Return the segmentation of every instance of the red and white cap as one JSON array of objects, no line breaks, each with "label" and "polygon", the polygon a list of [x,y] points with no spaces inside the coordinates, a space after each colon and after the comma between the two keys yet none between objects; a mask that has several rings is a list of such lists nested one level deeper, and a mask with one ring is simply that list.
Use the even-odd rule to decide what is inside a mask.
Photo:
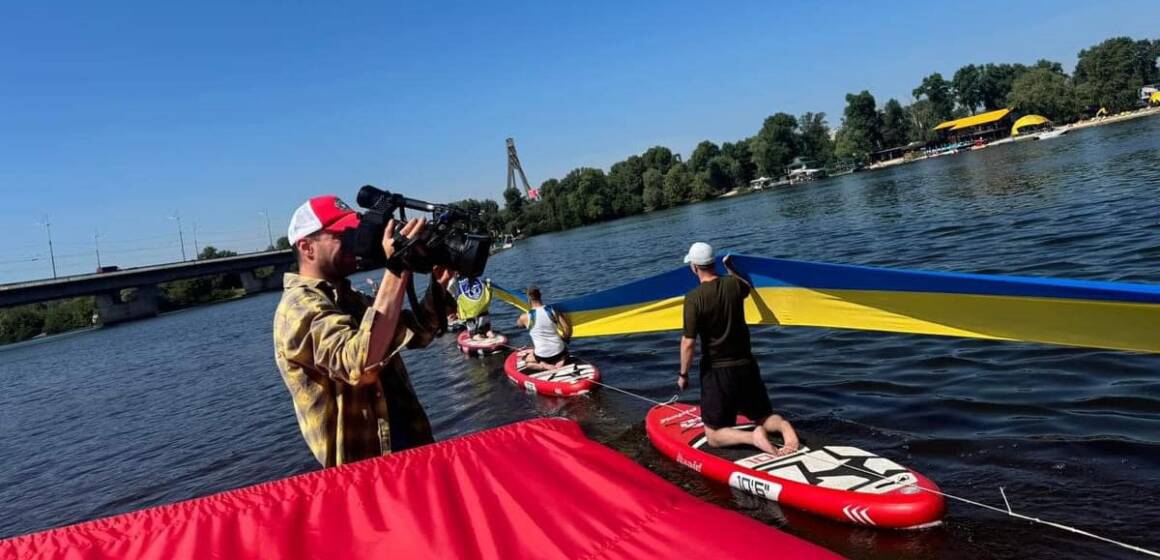
[{"label": "red and white cap", "polygon": [[359,215],[338,197],[331,195],[325,195],[312,198],[298,208],[291,218],[288,230],[288,239],[291,245],[295,244],[298,240],[319,231],[327,231],[333,233],[340,233],[347,229],[357,227],[359,223]]}]

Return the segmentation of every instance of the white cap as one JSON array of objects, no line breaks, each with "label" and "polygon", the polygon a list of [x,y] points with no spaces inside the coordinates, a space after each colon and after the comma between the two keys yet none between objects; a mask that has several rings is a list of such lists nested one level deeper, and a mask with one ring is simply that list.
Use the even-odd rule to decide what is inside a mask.
[{"label": "white cap", "polygon": [[319,231],[324,230],[339,234],[346,229],[357,227],[359,222],[359,215],[337,197],[332,195],[325,195],[312,198],[300,206],[293,214],[288,229],[287,236],[291,245],[295,244],[298,240]]},{"label": "white cap", "polygon": [[693,264],[699,266],[705,266],[713,264],[715,260],[713,247],[707,243],[701,242],[697,242],[692,244],[688,252],[684,258],[684,262]]}]

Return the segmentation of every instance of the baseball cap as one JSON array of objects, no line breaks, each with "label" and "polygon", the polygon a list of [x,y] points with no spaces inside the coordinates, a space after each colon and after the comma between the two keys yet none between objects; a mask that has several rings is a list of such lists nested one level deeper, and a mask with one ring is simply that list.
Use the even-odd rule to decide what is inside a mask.
[{"label": "baseball cap", "polygon": [[694,242],[691,246],[688,252],[684,258],[684,262],[700,266],[706,266],[714,263],[715,260],[713,247],[707,243],[701,242]]},{"label": "baseball cap", "polygon": [[288,240],[292,245],[300,239],[319,231],[327,231],[333,233],[340,233],[347,229],[357,227],[359,223],[359,215],[338,197],[331,195],[313,197],[296,209],[290,221],[288,232]]}]

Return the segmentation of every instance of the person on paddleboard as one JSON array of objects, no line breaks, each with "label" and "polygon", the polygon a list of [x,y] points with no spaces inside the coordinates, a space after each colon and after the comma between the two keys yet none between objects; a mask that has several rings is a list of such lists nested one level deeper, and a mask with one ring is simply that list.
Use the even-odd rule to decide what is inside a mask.
[{"label": "person on paddleboard", "polygon": [[464,322],[473,341],[494,338],[495,334],[491,326],[489,308],[492,297],[492,289],[490,280],[484,281],[477,277],[458,277],[453,281],[451,293],[455,297],[457,313],[457,319]]},{"label": "person on paddleboard", "polygon": [[[434,442],[428,418],[414,390],[399,352],[403,347],[420,348],[429,345],[453,303],[444,287],[452,272],[436,266],[419,316],[403,308],[403,298],[411,273],[386,270],[373,299],[353,289],[347,277],[357,270],[354,256],[343,249],[342,232],[358,225],[360,216],[335,196],[321,196],[310,199],[294,212],[287,235],[297,257],[299,272],[284,274],[284,291],[274,318],[274,346],[276,363],[291,394],[300,429],[313,455],[326,468]],[[410,239],[420,238],[426,226],[425,219],[413,219],[404,224],[388,221],[382,245],[388,259],[394,254],[394,234],[398,225],[400,234]]]},{"label": "person on paddleboard", "polygon": [[530,307],[529,311],[520,315],[517,321],[517,325],[528,329],[533,345],[533,352],[527,356],[528,367],[538,369],[552,369],[562,367],[567,363],[569,356],[566,343],[571,337],[571,326],[564,314],[556,312],[551,306],[544,305],[540,288],[531,285],[527,291]]},{"label": "person on paddleboard", "polygon": [[[698,242],[692,245],[683,260],[700,282],[698,286],[687,293],[684,300],[684,319],[680,353],[679,390],[684,391],[688,385],[688,376],[698,339],[701,343],[701,416],[708,442],[710,446],[752,445],[773,455],[784,455],[797,450],[799,443],[796,433],[790,423],[774,413],[756,361],[752,354],[749,330],[744,318],[744,301],[750,294],[753,286],[736,272],[728,255],[722,261],[730,276],[722,277],[716,273],[714,250],[708,243]],[[743,414],[758,426],[752,432],[735,429],[737,413]],[[777,450],[767,437],[770,432],[780,432],[785,445]]]}]

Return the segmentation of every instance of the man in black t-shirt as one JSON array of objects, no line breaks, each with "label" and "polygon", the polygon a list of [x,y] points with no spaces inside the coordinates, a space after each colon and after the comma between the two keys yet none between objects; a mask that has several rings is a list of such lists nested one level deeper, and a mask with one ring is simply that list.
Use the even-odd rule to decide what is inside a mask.
[{"label": "man in black t-shirt", "polygon": [[[698,337],[702,346],[701,369],[701,415],[709,445],[715,447],[748,444],[775,455],[784,455],[797,450],[799,443],[795,432],[789,422],[773,413],[772,406],[751,349],[749,332],[744,315],[744,301],[753,287],[735,271],[728,255],[722,261],[730,276],[722,277],[716,273],[713,249],[709,244],[697,242],[692,245],[684,260],[699,280],[699,285],[686,294],[684,302],[684,320],[678,388],[682,391],[687,387],[689,371]],[[758,425],[752,432],[735,429],[737,413],[743,414]],[[780,432],[785,444],[779,449],[775,449],[766,435],[770,432]]]}]

